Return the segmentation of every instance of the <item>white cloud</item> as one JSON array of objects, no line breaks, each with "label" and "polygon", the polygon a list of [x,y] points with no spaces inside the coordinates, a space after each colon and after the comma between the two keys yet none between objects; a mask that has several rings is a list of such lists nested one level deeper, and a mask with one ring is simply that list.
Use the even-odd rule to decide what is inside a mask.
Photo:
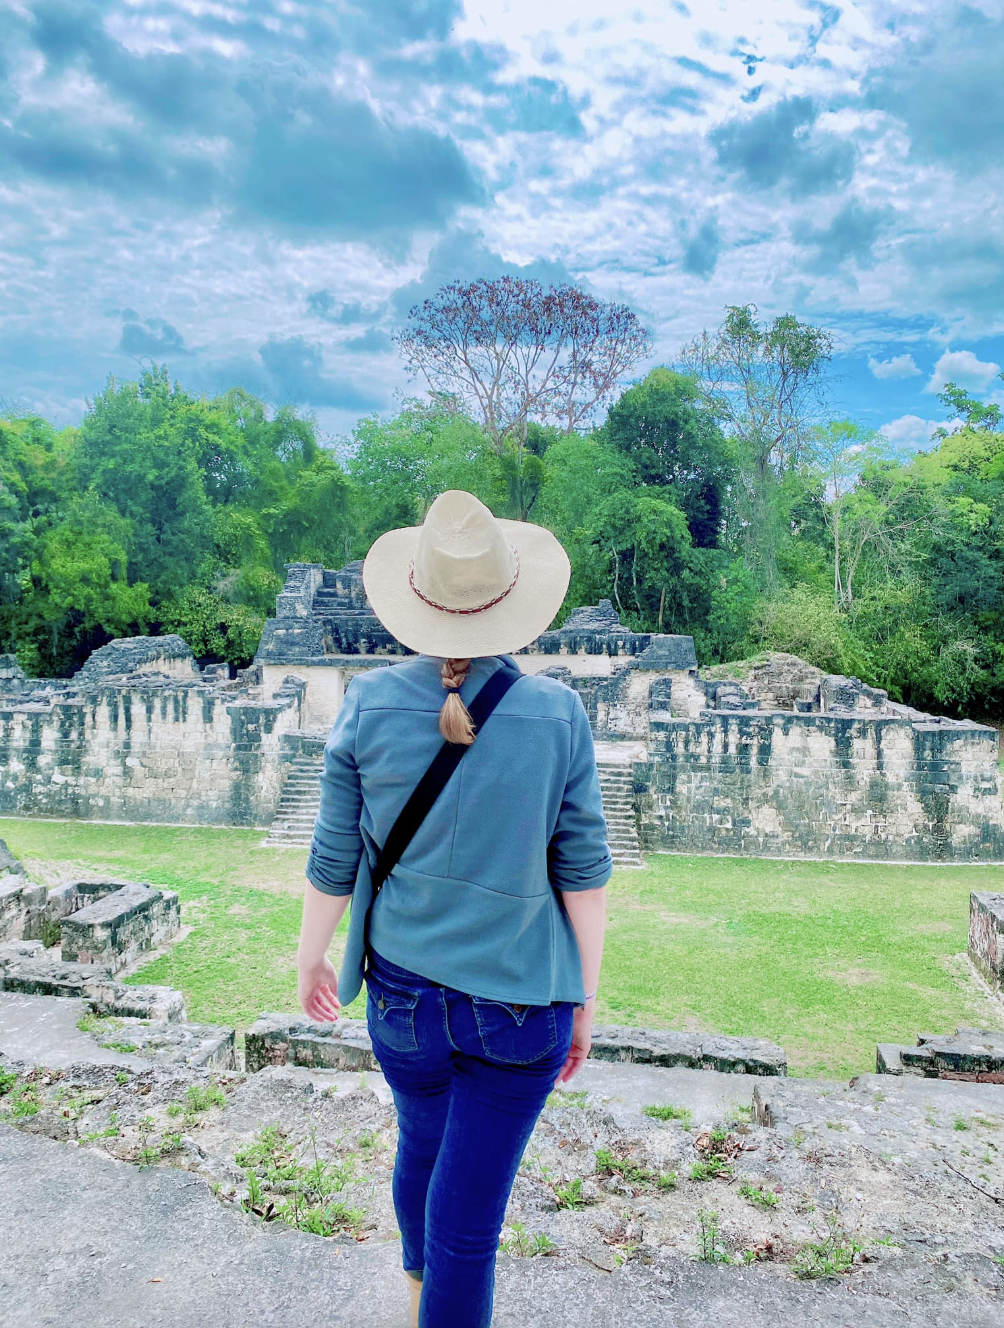
[{"label": "white cloud", "polygon": [[910,353],[906,353],[892,357],[884,362],[869,356],[868,366],[874,376],[879,379],[900,379],[919,375],[921,371]]},{"label": "white cloud", "polygon": [[947,427],[942,420],[927,420],[913,414],[907,414],[884,425],[878,431],[894,451],[907,453],[931,448],[931,436],[935,428],[940,426]]},{"label": "white cloud", "polygon": [[931,379],[925,388],[925,392],[940,392],[949,380],[967,388],[986,389],[1001,370],[1001,365],[991,361],[981,361],[972,351],[952,351],[946,350],[938,360]]}]

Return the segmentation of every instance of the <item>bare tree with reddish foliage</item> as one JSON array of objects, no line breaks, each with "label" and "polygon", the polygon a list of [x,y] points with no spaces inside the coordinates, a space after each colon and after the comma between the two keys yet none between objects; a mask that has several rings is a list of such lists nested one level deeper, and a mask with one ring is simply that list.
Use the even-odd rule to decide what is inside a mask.
[{"label": "bare tree with reddish foliage", "polygon": [[508,277],[445,284],[430,298],[411,308],[406,326],[394,338],[412,374],[424,377],[431,391],[453,396],[464,409],[481,422],[499,454],[523,451],[529,421],[553,423],[569,434],[586,423],[596,408],[609,398],[624,375],[651,352],[651,337],[628,306],[598,301],[570,284],[545,289],[537,280]]}]

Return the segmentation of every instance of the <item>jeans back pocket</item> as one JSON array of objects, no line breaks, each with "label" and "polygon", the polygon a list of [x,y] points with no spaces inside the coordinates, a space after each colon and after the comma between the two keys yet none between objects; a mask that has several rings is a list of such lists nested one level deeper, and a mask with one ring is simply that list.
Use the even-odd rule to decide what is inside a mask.
[{"label": "jeans back pocket", "polygon": [[557,1028],[554,1007],[550,1005],[520,1005],[471,995],[471,1000],[483,1050],[486,1058],[510,1064],[527,1064],[540,1059],[553,1050],[557,1042]]},{"label": "jeans back pocket", "polygon": [[383,976],[377,977],[368,971],[365,976],[367,987],[366,1019],[371,1039],[395,1051],[412,1052],[418,1049],[415,1027],[415,1012],[420,993],[388,982]]}]

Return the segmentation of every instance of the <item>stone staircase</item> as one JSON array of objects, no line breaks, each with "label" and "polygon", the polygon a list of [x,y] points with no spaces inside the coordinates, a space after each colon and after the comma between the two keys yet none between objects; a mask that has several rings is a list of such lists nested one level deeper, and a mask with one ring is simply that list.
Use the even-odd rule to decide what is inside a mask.
[{"label": "stone staircase", "polygon": [[[299,755],[292,761],[280,801],[267,837],[263,842],[265,846],[309,847],[319,803],[319,779],[323,766],[323,746],[319,744],[316,755]],[[640,850],[634,808],[631,765],[620,761],[599,761],[598,766],[611,855],[615,866],[642,867],[644,863]]]},{"label": "stone staircase", "polygon": [[298,754],[291,763],[281,797],[267,837],[263,842],[265,846],[309,846],[320,799],[319,779],[323,768],[323,744],[318,744],[316,755]]},{"label": "stone staircase", "polygon": [[640,850],[634,806],[633,781],[631,765],[624,761],[599,760],[597,764],[600,780],[604,811],[608,827],[608,840],[614,866],[643,867],[644,863]]}]

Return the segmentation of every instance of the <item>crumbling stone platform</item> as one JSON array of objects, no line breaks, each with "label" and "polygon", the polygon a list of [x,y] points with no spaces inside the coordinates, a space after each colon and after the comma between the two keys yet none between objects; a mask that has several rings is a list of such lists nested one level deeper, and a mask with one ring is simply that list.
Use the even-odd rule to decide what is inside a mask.
[{"label": "crumbling stone platform", "polygon": [[[784,1075],[787,1071],[784,1050],[765,1040],[614,1026],[595,1026],[590,1054],[593,1059],[717,1071],[732,1074]],[[364,1020],[340,1018],[332,1024],[313,1022],[306,1017],[273,1012],[262,1015],[248,1029],[245,1036],[245,1065],[251,1073],[270,1065],[293,1065],[335,1069],[379,1069]]]},{"label": "crumbling stone platform", "polygon": [[0,947],[0,991],[35,995],[85,998],[98,1014],[126,1017],[148,1018],[168,1022],[180,1021],[186,1016],[182,994],[173,988],[151,985],[130,985],[113,980],[110,965],[72,963],[47,958],[43,949],[27,955],[17,952],[23,943],[11,952],[7,946]]},{"label": "crumbling stone platform", "polygon": [[169,1022],[148,1017],[125,1017],[97,1013],[92,1003],[83,999],[7,992],[0,993],[0,1057],[17,1061],[34,1059],[43,1047],[45,1064],[60,1068],[77,1063],[115,1064],[140,1068],[152,1062],[231,1070],[236,1068],[235,1034],[233,1029],[184,1021]]},{"label": "crumbling stone platform", "polygon": [[950,1035],[921,1034],[915,1047],[881,1044],[877,1048],[877,1070],[879,1074],[898,1075],[915,1075],[923,1077],[1004,1084],[1004,1032],[963,1028]]},{"label": "crumbling stone platform", "polygon": [[[554,1243],[547,1256],[498,1255],[495,1328],[713,1328],[740,1322],[747,1328],[885,1328],[900,1322],[916,1328],[999,1328],[1004,1310],[1004,1233],[1000,1219],[1004,1101],[997,1086],[864,1075],[850,1085],[592,1061],[544,1110],[524,1155],[505,1220]],[[60,1074],[5,1062],[1,1068],[27,1086],[38,1110],[0,1128],[0,1221],[20,1239],[0,1252],[5,1325],[15,1328],[132,1328],[138,1323],[178,1328],[264,1323],[276,1328],[317,1322],[402,1328],[407,1305],[389,1186],[396,1139],[393,1113],[381,1075],[273,1066],[251,1076],[162,1065],[141,1071],[75,1064]],[[252,1217],[241,1208],[248,1178],[236,1158],[271,1124],[305,1165],[312,1160],[311,1134],[322,1159],[344,1166],[348,1179],[338,1197],[363,1213],[357,1233],[322,1238]],[[834,1232],[855,1240],[848,1272],[809,1279],[792,1275],[805,1251]],[[718,1260],[700,1261],[699,1213],[716,1212]],[[179,1127],[173,1107],[216,1086],[216,1098]],[[604,1172],[597,1155],[677,1179],[659,1188],[628,1167]],[[582,1205],[560,1207],[557,1192],[579,1178]],[[718,1155],[719,1174],[695,1180],[692,1169]],[[643,1111],[646,1104],[676,1108],[678,1119],[654,1119]],[[746,1195],[771,1196],[762,1207]]]},{"label": "crumbling stone platform", "polygon": [[144,883],[132,883],[121,886],[99,900],[61,918],[61,951],[63,959],[86,964],[107,964],[113,972],[130,966],[146,951],[156,948],[180,930],[180,910],[177,893],[156,888]]}]

